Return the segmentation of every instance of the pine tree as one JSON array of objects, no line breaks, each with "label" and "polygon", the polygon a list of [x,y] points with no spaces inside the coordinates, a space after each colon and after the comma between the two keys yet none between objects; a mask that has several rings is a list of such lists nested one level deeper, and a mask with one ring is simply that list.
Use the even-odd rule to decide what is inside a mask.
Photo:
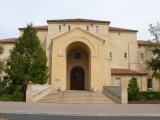
[{"label": "pine tree", "polygon": [[136,78],[132,78],[129,82],[128,87],[128,100],[130,101],[134,100],[138,100],[139,91],[138,82],[137,84],[137,79]]},{"label": "pine tree", "polygon": [[47,58],[44,50],[43,49],[39,39],[38,38],[36,34],[37,34],[37,31],[32,27],[32,23],[31,25],[28,25],[26,29],[24,29],[22,36],[18,39],[16,44],[12,51],[11,52],[10,58],[8,59],[7,64],[8,67],[6,71],[8,74],[11,80],[10,86],[11,92],[16,90],[19,89],[19,92],[23,92],[25,96],[25,94],[27,85],[30,83],[35,84],[43,84],[47,82],[48,74],[48,69],[46,65],[47,63]]}]

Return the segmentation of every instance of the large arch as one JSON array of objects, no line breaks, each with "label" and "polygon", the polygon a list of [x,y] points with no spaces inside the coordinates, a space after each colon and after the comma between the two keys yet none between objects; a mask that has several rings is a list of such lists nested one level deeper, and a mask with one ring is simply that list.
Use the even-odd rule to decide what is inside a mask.
[{"label": "large arch", "polygon": [[89,73],[84,74],[90,76],[84,80],[88,82],[88,86],[86,83],[85,86],[85,90],[90,90],[95,89],[102,90],[104,84],[107,85],[109,84],[109,80],[108,82],[107,79],[110,79],[110,74],[108,69],[106,74],[105,72],[106,70],[106,64],[105,57],[104,52],[105,54],[104,42],[103,40],[93,35],[89,34],[89,33],[78,28],[63,34],[53,39],[52,40],[52,62],[51,79],[51,84],[55,89],[59,89],[63,90],[70,89],[69,80],[69,75],[68,71],[71,71],[72,68],[78,65],[79,67],[80,61],[79,63],[73,62],[71,65],[67,66],[67,55],[72,54],[74,54],[74,50],[75,48],[79,48],[80,52],[84,53],[84,55],[88,56],[87,60],[88,66],[82,63],[80,67],[84,68],[83,69],[85,73],[87,71],[84,69],[88,69]]},{"label": "large arch", "polygon": [[68,46],[72,43],[76,42],[80,42],[87,45],[90,50],[91,56],[95,57],[96,55],[97,57],[97,48],[95,44],[90,40],[84,37],[77,36],[69,39],[67,39],[65,40],[63,45],[60,47],[58,55],[61,56],[65,56],[66,54],[66,50]]},{"label": "large arch", "polygon": [[[66,66],[67,77],[66,84],[66,88],[70,90],[74,88],[76,90],[86,90],[90,90],[91,86],[91,82],[90,78],[91,72],[91,67],[90,69],[91,65],[90,63],[91,59],[90,57],[91,55],[91,51],[89,47],[85,44],[81,42],[74,42],[70,44],[69,44],[67,48],[66,49],[66,64],[67,68]],[[77,77],[71,77],[74,76],[72,73],[74,69],[74,68],[78,68],[80,69],[76,69],[77,71]],[[83,75],[81,75],[82,71],[81,73],[80,67],[82,69],[84,70],[84,83],[83,80]],[[83,86],[82,84],[84,84],[84,88],[83,87],[80,89],[80,88],[78,85],[76,89],[76,84],[76,83],[79,84],[81,85],[79,86]],[[72,83],[74,83],[75,85],[74,87]],[[73,82],[74,80],[75,82]]]}]

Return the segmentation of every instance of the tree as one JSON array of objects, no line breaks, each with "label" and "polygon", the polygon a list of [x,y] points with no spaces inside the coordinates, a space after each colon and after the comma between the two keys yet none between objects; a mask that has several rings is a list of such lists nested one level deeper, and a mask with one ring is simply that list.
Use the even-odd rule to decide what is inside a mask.
[{"label": "tree", "polygon": [[154,56],[148,63],[149,67],[151,68],[153,72],[152,76],[154,77],[152,78],[155,78],[159,80],[160,80],[160,25],[158,22],[156,25],[152,25],[151,23],[149,30],[151,34],[154,38],[153,40],[156,44],[155,43],[153,50],[152,48],[152,52]]},{"label": "tree", "polygon": [[130,101],[134,100],[138,100],[139,96],[139,89],[138,85],[137,80],[136,78],[132,78],[129,82],[128,87],[128,100]]},{"label": "tree", "polygon": [[[4,64],[2,60],[0,58],[0,82],[1,80],[1,72],[2,74]],[[2,48],[4,47],[0,46],[0,55],[3,54],[4,49]]]},{"label": "tree", "polygon": [[6,71],[8,74],[11,80],[10,87],[10,92],[15,91],[22,92],[24,95],[25,96],[26,89],[28,84],[30,83],[35,84],[43,84],[47,82],[48,74],[48,69],[46,65],[47,63],[47,58],[44,50],[43,49],[39,39],[38,38],[36,34],[38,34],[37,33],[36,29],[33,28],[31,23],[31,25],[28,25],[26,29],[24,29],[22,36],[18,38],[17,42],[15,46],[11,52],[10,58],[7,61],[7,65],[8,67]]}]

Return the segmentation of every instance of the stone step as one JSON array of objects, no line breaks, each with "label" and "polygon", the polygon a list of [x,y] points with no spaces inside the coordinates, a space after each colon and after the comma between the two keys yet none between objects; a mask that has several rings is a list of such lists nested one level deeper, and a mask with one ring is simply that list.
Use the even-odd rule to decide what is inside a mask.
[{"label": "stone step", "polygon": [[104,95],[104,94],[96,92],[84,91],[75,91],[67,90],[67,91],[52,93],[51,93],[47,95],[43,98],[38,101],[38,102],[45,103],[61,103],[61,104],[65,103],[63,104],[68,103],[74,103],[72,104],[77,103],[95,104],[100,103],[98,104],[103,103],[112,104],[116,103],[109,98]]}]

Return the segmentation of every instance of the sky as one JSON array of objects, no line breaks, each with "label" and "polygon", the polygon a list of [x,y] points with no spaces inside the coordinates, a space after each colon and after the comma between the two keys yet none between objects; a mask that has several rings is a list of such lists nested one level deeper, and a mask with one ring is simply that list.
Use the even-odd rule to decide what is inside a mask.
[{"label": "sky", "polygon": [[55,19],[79,18],[94,19],[110,21],[111,22],[110,26],[128,28],[135,29],[139,31],[137,34],[137,39],[147,40],[152,39],[153,39],[148,30],[149,28],[149,24],[155,24],[160,21],[160,0],[0,0],[0,39],[13,37],[17,37],[19,36],[19,32],[18,28],[21,27],[25,27],[27,24],[32,23],[36,26],[37,25],[47,25],[47,24],[46,20]]}]

